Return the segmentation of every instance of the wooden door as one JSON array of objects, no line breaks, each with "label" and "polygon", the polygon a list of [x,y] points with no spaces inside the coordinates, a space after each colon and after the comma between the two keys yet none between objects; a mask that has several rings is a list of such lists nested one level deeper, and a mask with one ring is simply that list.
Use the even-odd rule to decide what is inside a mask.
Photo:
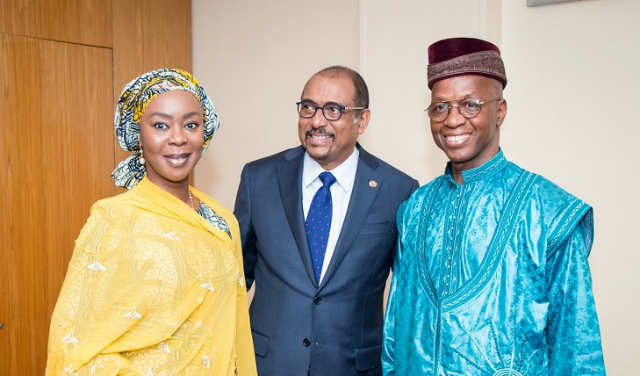
[{"label": "wooden door", "polygon": [[114,165],[112,115],[112,49],[23,37],[0,33],[0,184],[2,188],[0,238],[0,320],[3,324],[0,334],[0,375],[42,375],[44,371],[49,320],[73,249],[74,241],[89,212],[91,204],[98,199],[112,195],[114,190],[109,174]]},{"label": "wooden door", "polygon": [[[191,11],[190,0],[113,0],[113,34],[114,56],[114,98],[118,98],[127,83],[142,73],[159,68],[176,68],[192,71]],[[116,162],[128,157],[128,153],[121,149],[116,140],[114,144]]]},{"label": "wooden door", "polygon": [[125,83],[144,71],[166,66],[191,70],[191,0],[0,0],[0,375],[42,375],[45,368],[49,323],[73,248],[74,242],[95,201],[122,191],[115,189],[110,173],[125,154],[121,152],[114,158],[118,143],[114,142],[113,121],[114,98],[119,95]]}]

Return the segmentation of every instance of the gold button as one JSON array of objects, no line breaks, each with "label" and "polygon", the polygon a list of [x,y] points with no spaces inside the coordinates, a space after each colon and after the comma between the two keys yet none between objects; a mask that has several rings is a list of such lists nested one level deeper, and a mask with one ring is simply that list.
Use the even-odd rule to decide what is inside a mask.
[{"label": "gold button", "polygon": [[377,181],[373,180],[369,180],[368,185],[369,183],[369,187],[374,188],[376,188],[378,185]]}]

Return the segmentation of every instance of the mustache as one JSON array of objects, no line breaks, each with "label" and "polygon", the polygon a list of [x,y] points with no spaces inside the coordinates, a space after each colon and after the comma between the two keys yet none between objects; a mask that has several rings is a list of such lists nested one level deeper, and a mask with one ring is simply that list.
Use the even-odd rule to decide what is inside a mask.
[{"label": "mustache", "polygon": [[305,136],[307,137],[311,137],[315,135],[318,136],[326,136],[333,137],[333,134],[326,131],[327,130],[323,127],[319,128],[311,129],[305,132]]}]

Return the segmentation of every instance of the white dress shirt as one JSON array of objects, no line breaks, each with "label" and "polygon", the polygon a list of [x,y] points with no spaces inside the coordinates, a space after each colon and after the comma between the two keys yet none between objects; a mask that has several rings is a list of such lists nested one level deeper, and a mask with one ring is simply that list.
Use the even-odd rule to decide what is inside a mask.
[{"label": "white dress shirt", "polygon": [[[332,198],[332,218],[330,230],[319,283],[325,274],[334,252],[346,214],[355,179],[358,162],[359,152],[355,147],[353,153],[340,165],[329,171],[336,178],[336,182],[331,185],[330,190]],[[322,187],[323,183],[319,178],[319,174],[325,171],[321,165],[312,158],[305,151],[303,163],[302,188],[302,200],[305,221],[313,198],[318,190]]]}]

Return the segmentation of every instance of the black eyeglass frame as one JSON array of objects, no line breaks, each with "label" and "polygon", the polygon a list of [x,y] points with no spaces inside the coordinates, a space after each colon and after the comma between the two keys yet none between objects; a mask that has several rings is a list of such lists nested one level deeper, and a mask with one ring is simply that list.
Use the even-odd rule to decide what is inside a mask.
[{"label": "black eyeglass frame", "polygon": [[[505,98],[498,98],[487,100],[482,100],[475,98],[460,98],[462,99],[457,99],[445,101],[438,101],[431,104],[426,108],[424,110],[432,121],[436,121],[438,122],[445,121],[450,115],[452,107],[457,107],[460,115],[467,119],[471,119],[477,117],[482,111],[484,103],[485,104],[496,101],[503,101]],[[470,114],[465,114],[463,109],[461,112],[460,102],[466,101],[464,100],[473,100],[476,105],[480,106],[476,113]],[[431,111],[433,107],[441,104],[447,104],[447,109],[446,114],[443,118],[439,120],[435,120],[433,115]],[[437,115],[441,116],[445,112]]]},{"label": "black eyeglass frame", "polygon": [[[296,103],[297,111],[300,117],[305,118],[313,118],[317,112],[318,109],[322,109],[322,113],[326,120],[331,121],[336,121],[340,120],[344,113],[344,112],[352,110],[363,110],[369,107],[357,106],[345,106],[335,102],[328,102],[321,106],[312,101],[300,101]],[[327,116],[326,108],[329,106],[336,106],[340,109],[338,118],[333,119]],[[309,116],[302,115],[301,110],[301,104],[304,103],[311,105],[314,109],[313,113]]]}]

